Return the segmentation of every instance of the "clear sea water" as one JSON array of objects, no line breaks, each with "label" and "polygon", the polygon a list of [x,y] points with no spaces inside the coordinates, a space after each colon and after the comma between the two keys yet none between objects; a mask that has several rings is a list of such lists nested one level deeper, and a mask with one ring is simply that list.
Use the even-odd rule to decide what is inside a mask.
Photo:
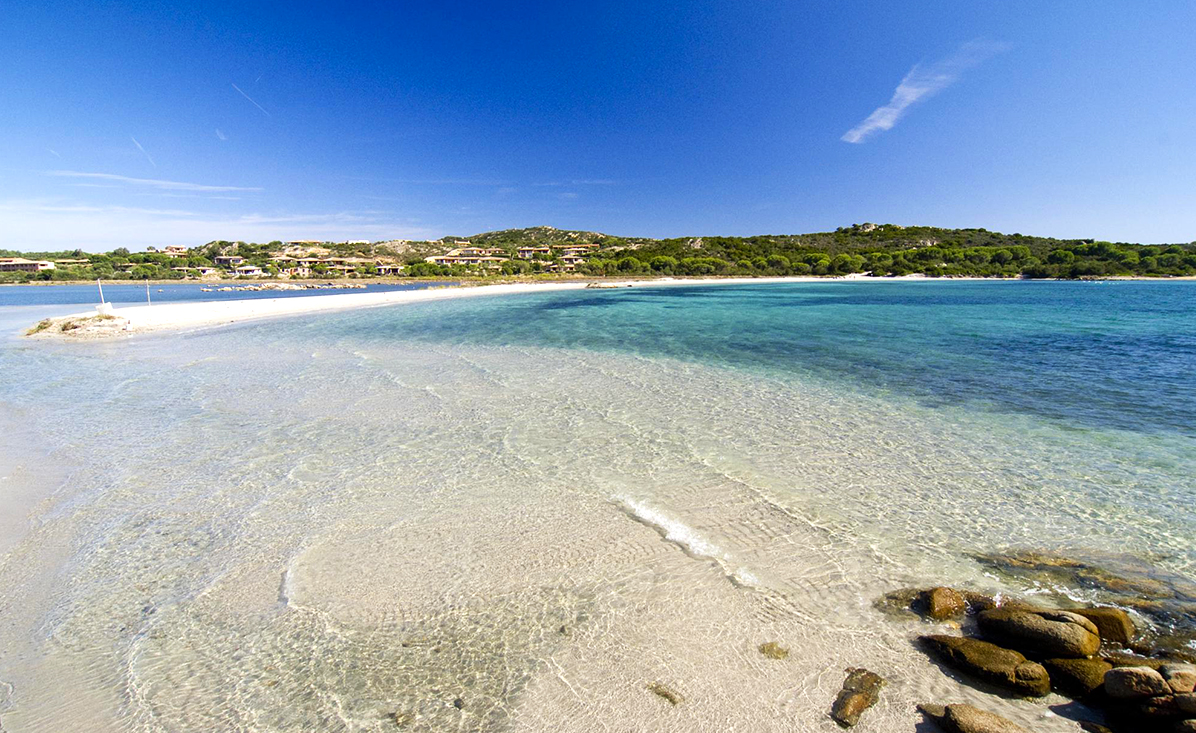
[{"label": "clear sea water", "polygon": [[[1019,547],[1133,556],[1168,572],[1196,576],[1196,283],[920,282],[903,281],[665,287],[476,298],[264,321],[225,328],[98,343],[3,342],[0,346],[0,426],[8,437],[0,471],[5,498],[0,645],[4,730],[555,730],[837,730],[826,714],[848,666],[868,666],[890,680],[860,731],[914,730],[917,701],[971,701],[1043,731],[1076,730],[1063,699],[1011,701],[959,684],[913,649],[911,638],[933,626],[889,619],[872,608],[873,599],[895,587],[946,583],[995,592],[1034,592],[975,563],[974,553]],[[11,332],[42,314],[44,306],[1,309],[0,323]],[[769,660],[755,650],[767,640],[792,649],[787,660]],[[686,698],[675,707],[645,689],[662,682]]]}]

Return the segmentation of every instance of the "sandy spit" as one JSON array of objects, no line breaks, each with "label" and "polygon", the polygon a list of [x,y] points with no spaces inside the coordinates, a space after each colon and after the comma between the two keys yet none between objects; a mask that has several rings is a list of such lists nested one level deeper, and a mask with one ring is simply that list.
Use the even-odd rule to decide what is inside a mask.
[{"label": "sandy spit", "polygon": [[[459,298],[583,289],[592,284],[585,281],[497,284],[471,287],[448,287],[417,290],[244,300],[180,302],[116,308],[110,311],[112,318],[98,319],[94,310],[51,319],[30,329],[29,335],[36,338],[91,339],[113,338],[148,332],[217,326],[257,319]],[[829,278],[809,277],[777,277],[769,278],[667,279],[624,281],[602,281],[596,286],[609,289],[635,287],[683,286],[780,282],[826,282]]]}]

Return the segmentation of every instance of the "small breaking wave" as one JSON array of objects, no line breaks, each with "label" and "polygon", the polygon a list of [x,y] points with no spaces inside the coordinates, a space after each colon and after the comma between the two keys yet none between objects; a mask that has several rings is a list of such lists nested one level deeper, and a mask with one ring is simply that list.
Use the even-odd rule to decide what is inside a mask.
[{"label": "small breaking wave", "polygon": [[758,578],[745,568],[735,566],[731,555],[692,527],[643,502],[624,496],[615,496],[615,500],[627,515],[636,521],[655,530],[667,541],[674,543],[692,558],[712,561],[721,569],[731,583],[739,587],[756,587],[759,583]]},{"label": "small breaking wave", "polygon": [[637,521],[655,529],[667,540],[676,544],[692,556],[717,560],[726,560],[729,556],[715,544],[708,540],[691,527],[643,503],[627,497],[614,497],[625,511]]}]

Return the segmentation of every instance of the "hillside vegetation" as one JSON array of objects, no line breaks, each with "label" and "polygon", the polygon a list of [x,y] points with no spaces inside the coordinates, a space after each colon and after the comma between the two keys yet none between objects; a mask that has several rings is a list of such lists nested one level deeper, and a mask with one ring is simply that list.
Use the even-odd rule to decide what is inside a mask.
[{"label": "hillside vegetation", "polygon": [[[262,276],[289,276],[278,262],[278,255],[342,258],[340,268],[315,267],[315,277],[371,277],[391,266],[403,265],[403,276],[432,277],[557,274],[610,275],[843,275],[862,272],[881,277],[922,273],[929,277],[1080,278],[1136,275],[1158,277],[1196,276],[1196,243],[1159,245],[1059,239],[967,229],[860,224],[825,233],[656,239],[541,227],[497,231],[432,241],[395,241],[367,243],[255,243],[216,241],[189,250],[183,259],[153,252],[132,253],[123,248],[107,253],[59,252],[23,253],[0,251],[0,255],[66,261],[54,269],[35,273],[0,273],[2,281],[105,279],[180,279],[193,276],[189,271],[216,266],[216,257],[235,255],[262,269]],[[489,261],[473,263],[430,261],[470,247],[487,249]],[[576,253],[568,249],[580,245],[597,245]],[[539,248],[534,252],[519,252],[520,248]]]}]

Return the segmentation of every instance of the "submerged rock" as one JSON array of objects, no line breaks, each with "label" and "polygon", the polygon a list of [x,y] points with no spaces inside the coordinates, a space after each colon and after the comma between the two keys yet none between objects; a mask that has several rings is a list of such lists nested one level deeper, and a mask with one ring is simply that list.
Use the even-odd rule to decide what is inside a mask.
[{"label": "submerged rock", "polygon": [[891,615],[912,617],[916,616],[941,621],[960,617],[967,613],[973,614],[996,607],[998,603],[993,597],[980,593],[941,586],[928,589],[908,588],[891,591],[880,598],[873,604],[877,609]]},{"label": "submerged rock", "polygon": [[966,603],[964,597],[954,589],[946,587],[936,587],[923,592],[919,599],[926,615],[935,620],[944,620],[963,616],[966,611]]},{"label": "submerged rock", "polygon": [[945,664],[987,682],[1008,688],[1023,695],[1038,697],[1047,695],[1050,691],[1050,678],[1045,668],[1040,664],[1029,661],[1019,652],[1003,648],[988,642],[962,637],[942,635],[920,636],[923,647]]},{"label": "submerged rock", "polygon": [[762,644],[758,647],[758,651],[763,655],[770,658],[779,660],[788,658],[789,650],[781,646],[776,642],[767,642]]},{"label": "submerged rock", "polygon": [[1083,659],[1057,658],[1043,661],[1043,665],[1049,674],[1053,689],[1075,698],[1085,698],[1100,690],[1106,674],[1113,666],[1102,659]]},{"label": "submerged rock", "polygon": [[666,685],[657,681],[646,684],[648,690],[675,706],[684,702],[684,697]]},{"label": "submerged rock", "polygon": [[862,668],[850,668],[841,690],[832,706],[831,716],[841,727],[850,727],[857,724],[862,713],[877,702],[880,690],[886,683],[884,679],[872,672]]},{"label": "submerged rock", "polygon": [[1103,606],[1098,611],[1105,615],[1104,606],[1116,606],[1136,613],[1147,625],[1123,626],[1121,630],[1099,624],[1102,637],[1107,641],[1119,643],[1145,655],[1171,657],[1196,662],[1196,584],[1191,579],[1167,572],[1133,556],[1079,552],[1071,557],[1049,552],[1016,551],[975,556],[977,560],[1005,576],[1046,588],[1060,589],[1054,601],[1064,608],[1075,605],[1067,596],[1066,589],[1081,589]]},{"label": "submerged rock", "polygon": [[1171,694],[1171,689],[1162,675],[1151,667],[1142,667],[1119,667],[1111,669],[1105,674],[1104,681],[1105,689],[1110,698],[1124,700]]},{"label": "submerged rock", "polygon": [[401,728],[407,728],[412,726],[415,721],[415,716],[413,713],[401,711],[396,711],[391,717],[396,727]]},{"label": "submerged rock", "polygon": [[919,705],[917,709],[949,733],[1030,733],[1027,729],[993,713],[965,704],[952,704],[947,706],[929,705]]},{"label": "submerged rock", "polygon": [[977,620],[984,635],[1000,643],[1034,655],[1045,657],[1083,658],[1096,654],[1100,648],[1100,636],[1095,624],[1084,617],[1074,613],[1063,611],[1033,611],[1014,609],[998,608],[978,614]]}]

